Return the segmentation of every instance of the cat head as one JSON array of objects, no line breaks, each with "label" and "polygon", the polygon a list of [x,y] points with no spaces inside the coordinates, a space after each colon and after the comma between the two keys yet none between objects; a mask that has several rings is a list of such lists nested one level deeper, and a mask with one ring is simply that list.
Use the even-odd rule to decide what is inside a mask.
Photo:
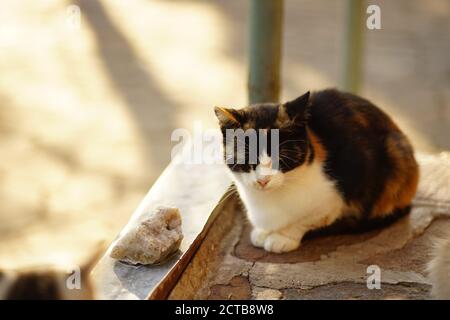
[{"label": "cat head", "polygon": [[283,185],[291,171],[301,166],[307,161],[308,149],[308,142],[306,130],[306,123],[309,113],[309,91],[295,100],[282,104],[266,103],[256,104],[240,109],[216,107],[215,111],[223,136],[225,162],[231,171],[235,180],[250,188],[263,191],[275,189]]}]

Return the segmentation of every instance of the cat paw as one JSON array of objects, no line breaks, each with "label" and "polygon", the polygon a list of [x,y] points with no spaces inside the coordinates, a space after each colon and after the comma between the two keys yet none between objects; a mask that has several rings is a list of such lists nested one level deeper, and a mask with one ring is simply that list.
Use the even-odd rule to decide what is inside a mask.
[{"label": "cat paw", "polygon": [[281,253],[293,251],[299,247],[300,242],[287,237],[277,233],[273,233],[268,236],[267,237],[264,242],[264,249],[269,252],[277,253]]},{"label": "cat paw", "polygon": [[251,242],[255,247],[258,247],[263,248],[266,239],[269,235],[270,233],[262,229],[254,228],[251,232],[250,236]]}]

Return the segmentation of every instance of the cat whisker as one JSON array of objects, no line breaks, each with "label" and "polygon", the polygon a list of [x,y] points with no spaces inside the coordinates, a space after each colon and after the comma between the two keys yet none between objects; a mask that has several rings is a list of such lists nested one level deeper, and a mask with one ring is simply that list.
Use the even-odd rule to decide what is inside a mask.
[{"label": "cat whisker", "polygon": [[285,144],[291,142],[306,142],[305,140],[301,139],[298,139],[294,140],[287,140],[282,142],[279,146],[280,147]]},{"label": "cat whisker", "polygon": [[296,162],[297,160],[297,159],[284,155],[280,155],[280,161],[281,159],[290,160]]}]

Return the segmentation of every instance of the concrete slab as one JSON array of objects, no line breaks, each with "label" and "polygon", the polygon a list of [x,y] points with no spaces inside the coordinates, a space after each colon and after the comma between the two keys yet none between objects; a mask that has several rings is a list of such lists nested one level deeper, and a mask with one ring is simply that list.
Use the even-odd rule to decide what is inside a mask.
[{"label": "concrete slab", "polygon": [[[389,226],[380,229],[358,234],[336,234],[306,237],[299,249],[293,252],[284,254],[272,254],[251,245],[249,237],[250,227],[246,219],[239,201],[236,197],[226,205],[194,257],[170,295],[170,299],[429,299],[430,284],[425,269],[434,238],[450,230],[450,208],[447,204],[448,199],[450,170],[447,154],[436,156],[431,156],[426,164],[421,163],[421,173],[428,178],[421,180],[414,207],[409,215]],[[378,268],[381,276],[380,289],[369,289],[367,282],[371,280],[370,266]],[[432,181],[435,192],[431,191],[427,181]],[[433,166],[438,166],[440,170],[432,170]]]},{"label": "concrete slab", "polygon": [[[204,237],[210,226],[222,208],[217,205],[231,183],[222,165],[208,165],[186,164],[180,153],[166,169],[139,206],[116,240],[111,245],[92,273],[92,278],[96,283],[98,299],[164,299],[170,291]],[[154,212],[159,205],[173,206],[179,208],[182,216],[182,228],[184,237],[178,252],[167,261],[159,265],[143,266],[145,265],[136,266],[125,264],[109,257],[110,252],[117,241],[131,229]]]}]

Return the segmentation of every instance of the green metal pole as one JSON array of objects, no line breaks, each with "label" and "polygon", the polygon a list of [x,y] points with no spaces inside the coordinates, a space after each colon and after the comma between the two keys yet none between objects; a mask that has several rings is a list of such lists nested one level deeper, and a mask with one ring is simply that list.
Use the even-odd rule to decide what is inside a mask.
[{"label": "green metal pole", "polygon": [[364,20],[365,16],[364,9],[364,0],[346,0],[346,26],[344,44],[344,58],[343,65],[344,67],[342,89],[355,93],[359,93],[362,80],[362,60],[363,40]]},{"label": "green metal pole", "polygon": [[250,65],[248,87],[248,98],[250,103],[269,102],[279,102],[280,84],[281,42],[283,15],[283,0],[252,0],[251,5],[250,28],[250,38],[249,59]]}]

